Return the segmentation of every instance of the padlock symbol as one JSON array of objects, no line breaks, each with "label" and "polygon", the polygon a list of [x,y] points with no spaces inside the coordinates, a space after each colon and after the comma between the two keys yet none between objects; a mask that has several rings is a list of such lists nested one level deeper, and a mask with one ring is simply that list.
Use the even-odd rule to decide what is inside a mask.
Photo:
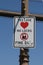
[{"label": "padlock symbol", "polygon": [[21,33],[20,38],[22,40],[27,40],[28,38],[28,34],[26,33]]}]

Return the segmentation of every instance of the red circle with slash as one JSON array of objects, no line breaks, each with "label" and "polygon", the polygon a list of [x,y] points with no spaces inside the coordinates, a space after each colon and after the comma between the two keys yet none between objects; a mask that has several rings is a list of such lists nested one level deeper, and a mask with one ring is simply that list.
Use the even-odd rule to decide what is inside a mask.
[{"label": "red circle with slash", "polygon": [[26,33],[21,33],[20,38],[22,40],[27,40],[28,38],[28,34]]}]

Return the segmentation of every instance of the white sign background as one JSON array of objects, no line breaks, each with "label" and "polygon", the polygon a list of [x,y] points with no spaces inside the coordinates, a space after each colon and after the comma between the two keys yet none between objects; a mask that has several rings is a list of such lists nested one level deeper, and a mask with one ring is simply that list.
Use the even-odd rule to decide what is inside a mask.
[{"label": "white sign background", "polygon": [[[28,48],[31,47],[31,48],[35,46],[35,17],[21,17],[19,18],[19,17],[15,17],[15,19],[14,19],[14,28],[15,28],[15,32],[14,32],[14,47],[18,47],[19,48],[19,47],[25,48],[26,47],[27,48],[28,47]],[[21,36],[22,33],[26,33],[27,34],[26,36],[28,35],[28,38],[24,40],[23,39],[21,39],[23,37]],[[23,25],[27,24],[26,26]],[[22,37],[20,38],[20,36]],[[18,23],[17,22],[18,22]],[[21,24],[22,23],[22,24]],[[27,24],[28,23],[28,24]],[[24,28],[23,28],[24,27]]]}]

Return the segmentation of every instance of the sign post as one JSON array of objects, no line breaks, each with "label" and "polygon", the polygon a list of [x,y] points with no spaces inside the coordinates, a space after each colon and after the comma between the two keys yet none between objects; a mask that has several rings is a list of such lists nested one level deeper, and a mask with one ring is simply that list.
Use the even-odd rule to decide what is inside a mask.
[{"label": "sign post", "polygon": [[14,24],[14,47],[19,48],[20,48],[20,52],[19,59],[20,65],[29,65],[29,49],[31,46],[31,48],[35,46],[35,24],[34,20],[35,22],[35,17],[29,17],[28,12],[29,12],[28,8],[29,4],[28,6],[29,0],[21,0],[21,16],[17,17],[15,17],[14,21],[15,19]]}]

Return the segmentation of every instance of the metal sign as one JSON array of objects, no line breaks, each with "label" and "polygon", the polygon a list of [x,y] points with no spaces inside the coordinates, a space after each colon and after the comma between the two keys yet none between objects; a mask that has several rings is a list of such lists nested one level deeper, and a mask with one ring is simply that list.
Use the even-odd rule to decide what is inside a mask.
[{"label": "metal sign", "polygon": [[31,48],[35,46],[35,17],[27,17],[23,16],[25,17],[15,17],[14,20],[14,47],[20,48],[20,47],[24,48],[27,47],[25,48],[29,47],[27,48],[31,47]]}]

